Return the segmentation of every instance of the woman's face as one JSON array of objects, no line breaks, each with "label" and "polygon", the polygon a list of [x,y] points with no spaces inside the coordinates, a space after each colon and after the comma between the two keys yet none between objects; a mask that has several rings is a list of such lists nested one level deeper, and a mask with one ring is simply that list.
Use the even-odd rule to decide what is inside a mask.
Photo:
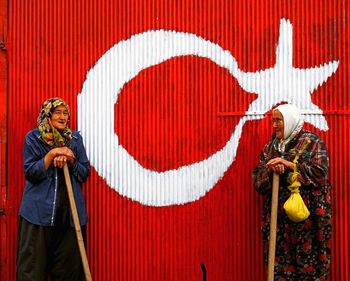
[{"label": "woman's face", "polygon": [[284,121],[283,116],[280,111],[276,110],[273,110],[272,115],[272,124],[274,131],[276,135],[276,138],[281,139],[285,138],[284,137]]},{"label": "woman's face", "polygon": [[62,130],[67,126],[68,119],[69,117],[69,113],[67,109],[64,105],[59,105],[61,106],[56,107],[53,113],[52,112],[51,120],[52,126],[61,131]]}]

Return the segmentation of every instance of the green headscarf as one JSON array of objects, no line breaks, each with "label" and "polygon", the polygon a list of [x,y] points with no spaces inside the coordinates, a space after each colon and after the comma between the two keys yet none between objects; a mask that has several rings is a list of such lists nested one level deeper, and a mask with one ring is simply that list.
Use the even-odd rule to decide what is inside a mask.
[{"label": "green headscarf", "polygon": [[38,129],[43,140],[51,147],[60,147],[65,146],[69,147],[72,137],[72,131],[68,127],[68,121],[66,126],[63,131],[59,131],[51,125],[51,118],[53,113],[57,107],[62,105],[65,106],[68,111],[68,120],[69,122],[70,113],[68,104],[63,100],[59,98],[55,97],[56,98],[51,98],[46,100],[42,105],[37,121]]}]

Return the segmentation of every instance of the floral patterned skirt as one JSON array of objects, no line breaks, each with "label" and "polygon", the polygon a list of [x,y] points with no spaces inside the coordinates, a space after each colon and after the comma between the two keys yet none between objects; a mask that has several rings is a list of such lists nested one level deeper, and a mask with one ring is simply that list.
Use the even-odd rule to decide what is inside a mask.
[{"label": "floral patterned skirt", "polygon": [[[293,280],[297,281],[301,280],[305,281],[310,280],[327,280],[330,266],[330,241],[332,228],[331,219],[331,200],[329,190],[323,191],[317,190],[306,192],[301,192],[301,195],[310,212],[309,218],[302,222],[296,223],[290,220],[285,213],[282,206],[290,194],[287,188],[283,188],[279,190],[287,190],[279,195],[279,200],[277,226],[276,248],[275,261],[275,280]],[[264,254],[265,262],[267,263],[269,244],[268,246],[270,227],[270,199],[266,197],[264,208],[262,234],[264,245]]]}]

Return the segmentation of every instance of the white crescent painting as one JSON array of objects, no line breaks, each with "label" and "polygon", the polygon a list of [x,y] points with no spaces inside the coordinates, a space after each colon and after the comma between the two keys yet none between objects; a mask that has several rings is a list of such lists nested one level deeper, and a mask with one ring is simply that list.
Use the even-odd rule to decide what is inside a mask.
[{"label": "white crescent painting", "polygon": [[[97,172],[106,182],[109,186],[120,194],[145,205],[154,206],[165,206],[189,203],[199,199],[212,189],[234,161],[242,132],[243,127],[246,121],[259,119],[276,104],[283,102],[294,103],[304,114],[305,121],[322,130],[327,130],[328,126],[322,110],[312,102],[311,95],[315,89],[324,83],[338,69],[339,61],[333,61],[321,66],[304,69],[294,68],[292,64],[292,25],[289,20],[281,19],[280,24],[280,34],[276,52],[276,63],[274,67],[255,72],[245,72],[239,69],[237,62],[230,52],[223,49],[218,45],[194,34],[174,31],[160,30],[152,30],[141,33],[119,42],[102,55],[96,64],[88,73],[81,92],[78,96],[78,127],[83,137],[90,162]],[[242,116],[224,147],[209,157],[198,162],[175,169],[160,172],[148,169],[142,166],[119,142],[118,136],[114,130],[114,107],[125,84],[138,75],[142,70],[159,64],[167,60],[182,56],[195,56],[209,59],[221,68],[227,69],[245,91],[256,94],[257,98],[250,104],[245,116]]]}]

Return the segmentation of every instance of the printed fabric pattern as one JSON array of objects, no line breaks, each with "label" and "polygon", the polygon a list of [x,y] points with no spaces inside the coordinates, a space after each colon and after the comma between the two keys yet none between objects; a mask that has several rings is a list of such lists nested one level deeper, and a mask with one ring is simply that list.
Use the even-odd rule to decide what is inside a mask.
[{"label": "printed fabric pattern", "polygon": [[[60,133],[51,123],[50,119],[56,107],[61,105],[65,106],[68,111],[68,116],[70,116],[69,106],[62,99],[58,98],[52,98],[45,101],[42,106],[39,115],[37,119],[37,123],[38,129],[43,140],[51,147],[61,147],[65,146],[70,147],[70,142],[72,138],[72,131],[68,127],[68,122],[65,129]],[[69,123],[69,117],[68,120]]]}]

